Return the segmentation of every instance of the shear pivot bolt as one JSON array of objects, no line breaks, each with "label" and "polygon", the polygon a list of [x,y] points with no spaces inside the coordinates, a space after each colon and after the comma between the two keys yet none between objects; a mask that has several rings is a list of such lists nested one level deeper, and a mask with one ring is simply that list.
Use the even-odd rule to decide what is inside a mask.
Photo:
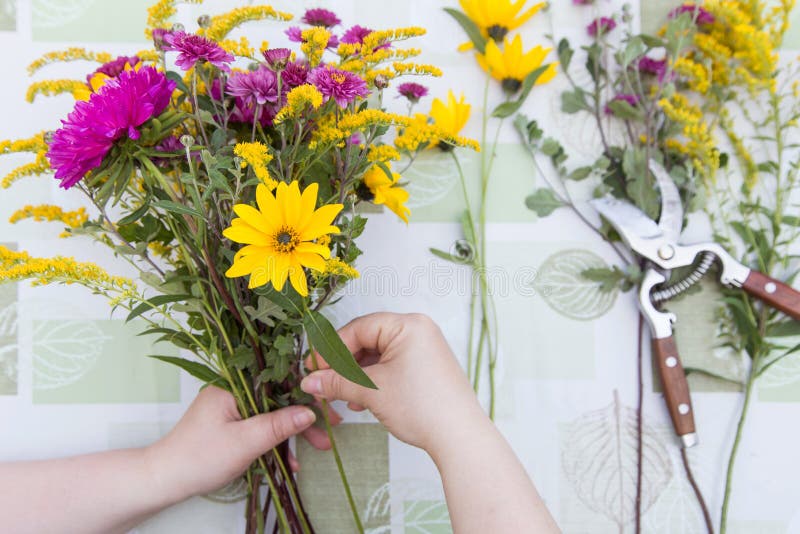
[{"label": "shear pivot bolt", "polygon": [[666,260],[672,259],[675,254],[675,248],[670,245],[665,245],[660,247],[658,251],[658,255],[661,259]]},{"label": "shear pivot bolt", "polygon": [[777,288],[776,284],[772,282],[769,282],[765,284],[764,288],[767,293],[772,294],[777,290]]},{"label": "shear pivot bolt", "polygon": [[689,413],[690,409],[689,405],[684,403],[682,403],[678,405],[678,411],[681,415],[685,415]]},{"label": "shear pivot bolt", "polygon": [[667,367],[672,368],[676,366],[678,362],[677,363],[677,358],[673,357],[675,356],[671,356],[666,358],[665,363]]}]

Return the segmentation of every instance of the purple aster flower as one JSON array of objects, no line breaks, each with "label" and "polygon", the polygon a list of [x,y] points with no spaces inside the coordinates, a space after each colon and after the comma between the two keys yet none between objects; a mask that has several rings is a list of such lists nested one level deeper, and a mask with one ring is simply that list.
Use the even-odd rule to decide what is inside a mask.
[{"label": "purple aster flower", "polygon": [[98,73],[101,73],[113,78],[118,76],[122,72],[126,70],[126,66],[129,69],[135,67],[140,62],[140,58],[137,56],[120,56],[115,59],[102,65],[97,69],[87,76],[87,80],[91,85],[91,80],[94,75]]},{"label": "purple aster flower", "polygon": [[686,3],[669,12],[669,18],[674,18],[684,13],[690,13],[694,18],[696,23],[700,25],[710,24],[715,22],[715,17],[705,9],[692,3]]},{"label": "purple aster flower", "polygon": [[163,28],[156,28],[152,30],[152,36],[154,47],[158,50],[164,50],[165,43],[164,42],[164,37],[169,33],[171,33],[170,30]]},{"label": "purple aster flower", "polygon": [[401,83],[397,88],[398,93],[408,99],[412,103],[417,103],[420,99],[428,94],[428,89],[424,86],[420,84],[412,82]]},{"label": "purple aster flower", "polygon": [[247,106],[263,106],[267,104],[274,104],[278,102],[278,92],[277,75],[271,70],[263,66],[253,71],[243,72],[235,72],[229,77],[226,88],[226,93],[232,96],[243,99]]},{"label": "purple aster flower", "polygon": [[287,65],[292,52],[287,48],[275,48],[273,49],[269,49],[262,52],[266,62],[272,70],[283,70]]},{"label": "purple aster flower", "polygon": [[290,89],[305,84],[307,81],[309,72],[307,64],[303,61],[295,61],[287,64],[286,68],[280,73],[283,85]]},{"label": "purple aster flower", "polygon": [[335,26],[341,23],[341,21],[334,12],[323,8],[313,8],[307,10],[301,20],[305,23],[314,26],[321,26],[328,28]]},{"label": "purple aster flower", "polygon": [[587,31],[590,36],[595,37],[606,34],[616,28],[617,24],[614,19],[607,17],[599,17],[590,23],[587,27]]},{"label": "purple aster flower", "polygon": [[659,83],[663,81],[667,70],[667,61],[664,59],[658,60],[645,56],[638,61],[638,70],[641,72],[658,76]]},{"label": "purple aster flower", "polygon": [[[172,154],[180,153],[184,152],[185,149],[176,136],[170,135],[162,140],[159,144],[154,147],[155,151]],[[166,167],[171,163],[171,159],[167,157],[156,157],[151,161],[160,167]]]},{"label": "purple aster flower", "polygon": [[163,37],[165,51],[177,51],[179,54],[175,63],[186,72],[198,62],[206,61],[226,72],[230,72],[230,67],[226,64],[234,60],[234,56],[223,49],[215,42],[203,36],[178,31],[167,33]]},{"label": "purple aster flower", "polygon": [[312,70],[309,74],[308,79],[323,95],[323,101],[334,99],[339,107],[344,108],[358,97],[365,97],[370,94],[365,81],[353,73],[336,69],[330,66],[321,66]]},{"label": "purple aster flower", "polygon": [[337,35],[331,34],[328,41],[327,48],[330,49],[335,49],[339,47],[340,41]]},{"label": "purple aster flower", "polygon": [[293,42],[297,42],[299,43],[303,41],[302,36],[302,30],[298,27],[294,26],[286,29],[284,33],[288,37],[289,41]]},{"label": "purple aster flower", "polygon": [[154,116],[159,114],[167,107],[176,84],[153,67],[144,67],[137,70],[122,71],[119,76],[110,80],[86,101],[77,102],[74,109],[62,123],[62,127],[55,132],[49,146],[47,156],[61,187],[66,188],[72,187],[90,171],[100,165],[115,141],[126,135],[132,139],[139,139],[140,133],[136,128]]},{"label": "purple aster flower", "polygon": [[350,28],[342,35],[341,42],[349,44],[359,44],[363,43],[363,39],[374,30],[358,25],[355,25]]},{"label": "purple aster flower", "polygon": [[[625,102],[632,107],[637,107],[639,103],[639,96],[632,94],[616,94],[609,103],[619,101]],[[614,115],[612,108],[607,104],[605,107],[605,113],[609,115]]]}]

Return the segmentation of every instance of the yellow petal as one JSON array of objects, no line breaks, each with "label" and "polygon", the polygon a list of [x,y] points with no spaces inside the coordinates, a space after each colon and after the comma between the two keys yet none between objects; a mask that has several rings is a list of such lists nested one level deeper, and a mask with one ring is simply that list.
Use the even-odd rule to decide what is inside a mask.
[{"label": "yellow petal", "polygon": [[244,276],[250,274],[258,266],[264,264],[264,258],[256,254],[253,254],[236,259],[229,269],[225,273],[226,277],[233,278]]},{"label": "yellow petal", "polygon": [[293,180],[282,196],[278,200],[283,216],[283,220],[286,225],[293,228],[299,228],[301,197],[298,182]]},{"label": "yellow petal", "polygon": [[273,194],[269,190],[267,186],[263,184],[258,184],[256,191],[256,199],[258,207],[264,218],[268,220],[271,218],[277,218],[278,213],[279,211],[277,202]]},{"label": "yellow petal", "polygon": [[331,225],[333,220],[343,208],[343,204],[331,204],[322,206],[314,212],[312,216],[304,227],[298,229],[301,241],[309,241],[327,233],[338,233],[339,229]]},{"label": "yellow petal", "polygon": [[319,254],[295,251],[295,257],[298,262],[305,267],[321,272],[325,270],[325,261]]},{"label": "yellow petal", "polygon": [[266,246],[271,243],[271,238],[267,235],[255,229],[247,223],[233,225],[223,231],[223,235],[230,240],[238,243],[247,244]]},{"label": "yellow petal", "polygon": [[309,254],[307,253],[315,254],[324,258],[330,258],[330,249],[323,245],[315,243],[307,242],[302,242],[296,247],[295,251],[299,253]]},{"label": "yellow petal", "polygon": [[290,265],[290,257],[286,254],[276,254],[270,258],[270,271],[272,283],[276,290],[281,291],[287,278]]},{"label": "yellow petal", "polygon": [[315,182],[306,187],[301,196],[300,201],[300,216],[297,225],[300,228],[304,227],[310,219],[316,207],[319,184]]},{"label": "yellow petal", "polygon": [[233,208],[235,213],[249,225],[257,230],[266,234],[272,234],[277,226],[276,222],[273,218],[268,218],[258,210],[251,206],[244,204],[236,204]]},{"label": "yellow petal", "polygon": [[308,295],[308,291],[306,277],[304,270],[298,265],[294,265],[289,269],[289,274],[291,283],[294,288],[300,295],[304,297]]}]

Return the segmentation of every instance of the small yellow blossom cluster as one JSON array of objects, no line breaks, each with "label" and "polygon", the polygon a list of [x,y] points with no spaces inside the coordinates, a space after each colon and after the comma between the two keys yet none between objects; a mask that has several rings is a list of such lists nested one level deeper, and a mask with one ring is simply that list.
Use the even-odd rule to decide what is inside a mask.
[{"label": "small yellow blossom cluster", "polygon": [[306,109],[311,108],[315,110],[319,108],[323,100],[323,95],[317,88],[310,84],[303,84],[292,89],[286,96],[286,104],[277,114],[272,123],[279,124],[288,118],[299,118]]},{"label": "small yellow blossom cluster", "polygon": [[719,152],[709,126],[704,120],[702,110],[696,105],[691,103],[686,96],[680,93],[674,93],[671,98],[662,98],[658,103],[659,108],[663,111],[666,117],[681,127],[681,134],[684,138],[679,151],[688,156],[699,175],[706,179],[712,179],[720,165]]},{"label": "small yellow blossom cluster", "polygon": [[148,249],[155,255],[166,260],[170,259],[174,249],[170,246],[164,245],[162,242],[156,241],[148,243]]},{"label": "small yellow blossom cluster", "polygon": [[52,283],[59,283],[70,284],[77,283],[98,291],[109,293],[118,293],[132,296],[136,294],[136,285],[132,280],[122,277],[109,275],[105,270],[93,263],[78,262],[71,258],[59,256],[51,258],[41,258],[31,257],[26,251],[18,252],[0,245],[0,283],[31,280],[32,285],[44,285]]},{"label": "small yellow blossom cluster", "polygon": [[345,278],[346,279],[352,279],[360,277],[360,273],[354,268],[338,258],[334,257],[325,261],[325,270],[321,273],[321,277],[329,276]]},{"label": "small yellow blossom cluster", "polygon": [[394,160],[398,160],[402,157],[395,147],[388,145],[371,145],[367,154],[367,160],[371,162],[381,162],[386,163]]},{"label": "small yellow blossom cluster", "polygon": [[14,169],[4,177],[0,183],[0,187],[5,189],[10,187],[13,183],[23,177],[42,174],[50,170],[49,162],[46,156],[48,148],[43,138],[43,132],[30,138],[16,141],[4,141],[0,142],[0,154],[5,154],[19,152],[30,152],[35,153],[36,157],[34,161],[23,165]]},{"label": "small yellow blossom cluster", "polygon": [[289,13],[278,11],[267,5],[257,5],[237,8],[231,10],[223,14],[217,15],[212,17],[209,27],[205,29],[201,29],[199,33],[215,41],[220,41],[226,38],[231,31],[247,22],[270,19],[288,21],[294,17]]},{"label": "small yellow blossom cluster", "polygon": [[91,94],[91,90],[85,81],[68,79],[61,79],[57,80],[45,80],[33,82],[29,87],[26,94],[26,100],[31,104],[38,95],[53,96],[60,94],[69,93],[77,100],[87,100]]},{"label": "small yellow blossom cluster", "polygon": [[82,60],[104,63],[111,61],[114,57],[106,52],[99,52],[89,51],[81,47],[71,47],[64,50],[49,52],[45,54],[30,64],[27,69],[30,76],[40,69],[52,63]]},{"label": "small yellow blossom cluster", "polygon": [[235,145],[234,150],[234,154],[242,158],[241,168],[245,168],[249,166],[253,169],[254,173],[259,180],[267,186],[270,190],[274,190],[277,185],[277,181],[270,176],[267,165],[272,161],[273,156],[269,154],[266,145],[260,142],[243,142]]},{"label": "small yellow blossom cluster", "polygon": [[423,28],[414,26],[412,27],[407,27],[384,30],[374,31],[364,37],[363,41],[363,50],[374,50],[385,44],[425,35],[427,31]]},{"label": "small yellow blossom cluster", "polygon": [[323,54],[331,37],[331,33],[323,27],[314,27],[302,31],[301,36],[302,38],[301,49],[306,56],[311,67],[319,65]]},{"label": "small yellow blossom cluster", "polygon": [[758,168],[749,150],[746,148],[742,139],[736,132],[735,124],[726,108],[722,108],[719,115],[720,127],[726,134],[744,174],[744,185],[749,191],[755,184],[758,177]]},{"label": "small yellow blossom cluster", "polygon": [[[177,11],[175,5],[177,0],[160,0],[148,8],[147,12],[148,14],[147,22],[145,31],[145,35],[148,39],[152,39],[152,30],[158,28],[168,28],[171,26],[169,20]],[[184,3],[192,3],[197,4],[202,3],[202,0],[180,0]]]},{"label": "small yellow blossom cluster", "polygon": [[[9,222],[13,224],[25,219],[32,219],[38,222],[46,221],[51,222],[58,221],[64,223],[69,229],[80,227],[89,219],[85,209],[82,207],[76,210],[66,211],[61,207],[53,205],[28,205],[12,213]],[[69,237],[71,233],[67,231],[63,231],[59,237]]]},{"label": "small yellow blossom cluster", "polygon": [[253,59],[255,55],[255,49],[251,47],[249,41],[245,36],[241,36],[239,40],[227,39],[223,40],[218,43],[221,48],[235,56],[249,58]]},{"label": "small yellow blossom cluster", "polygon": [[686,81],[690,89],[699,93],[704,94],[710,89],[710,79],[706,68],[699,63],[687,57],[679,57],[673,63],[672,67],[673,71],[683,77]]}]

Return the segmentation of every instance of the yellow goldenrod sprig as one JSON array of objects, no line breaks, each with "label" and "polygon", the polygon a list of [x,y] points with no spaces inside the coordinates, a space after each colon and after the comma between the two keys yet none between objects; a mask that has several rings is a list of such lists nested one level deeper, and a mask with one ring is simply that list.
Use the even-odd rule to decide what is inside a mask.
[{"label": "yellow goldenrod sprig", "polygon": [[44,174],[50,170],[49,162],[46,157],[46,149],[40,150],[42,151],[37,152],[35,161],[21,166],[14,169],[4,177],[0,183],[0,187],[7,189],[18,180],[24,177]]},{"label": "yellow goldenrod sprig", "polygon": [[270,190],[274,190],[279,183],[270,176],[267,165],[272,161],[273,157],[268,151],[267,147],[262,143],[257,141],[255,142],[244,142],[236,144],[234,148],[234,154],[242,158],[241,167],[245,168],[249,166],[253,169],[254,173],[259,180],[267,186]]},{"label": "yellow goldenrod sprig", "polygon": [[60,79],[58,80],[46,80],[33,82],[29,87],[26,94],[26,100],[31,104],[38,95],[51,96],[67,93],[71,94],[76,100],[87,100],[92,92],[85,81],[68,79]]},{"label": "yellow goldenrod sprig", "polygon": [[292,89],[286,96],[286,104],[277,114],[274,120],[274,124],[279,124],[288,118],[298,118],[309,107],[315,110],[319,108],[323,100],[323,95],[317,88],[310,84],[304,84]]},{"label": "yellow goldenrod sprig", "polygon": [[286,21],[290,20],[294,17],[289,13],[278,11],[272,7],[267,5],[261,5],[257,6],[249,6],[237,8],[223,14],[217,15],[212,17],[211,22],[208,28],[202,29],[198,32],[215,41],[220,41],[226,38],[229,33],[239,26],[247,22],[269,19]]},{"label": "yellow goldenrod sprig", "polygon": [[13,153],[26,152],[32,152],[37,153],[48,148],[44,140],[44,130],[31,137],[17,140],[4,140],[0,141],[0,155]]},{"label": "yellow goldenrod sprig", "polygon": [[320,62],[323,54],[327,47],[329,41],[331,37],[331,33],[326,29],[322,27],[314,27],[302,31],[301,36],[302,38],[301,49],[306,56],[311,67],[317,66]]},{"label": "yellow goldenrod sprig", "polygon": [[[82,226],[89,218],[84,207],[75,210],[65,211],[61,207],[53,205],[28,205],[12,213],[9,222],[13,224],[25,219],[32,219],[38,222],[61,222],[71,229]],[[67,237],[72,234],[67,231],[63,231],[59,237]]]},{"label": "yellow goldenrod sprig", "polygon": [[[160,0],[147,9],[148,16],[145,31],[145,35],[148,39],[152,39],[152,30],[158,28],[171,28],[170,19],[177,11],[175,5],[177,0]],[[200,4],[204,0],[179,0],[184,3],[189,3]]]},{"label": "yellow goldenrod sprig", "polygon": [[33,74],[40,69],[50,64],[58,62],[78,61],[79,60],[91,61],[99,63],[105,63],[110,61],[114,58],[110,53],[90,51],[82,47],[71,47],[63,50],[48,52],[30,64],[27,69],[29,75]]}]

